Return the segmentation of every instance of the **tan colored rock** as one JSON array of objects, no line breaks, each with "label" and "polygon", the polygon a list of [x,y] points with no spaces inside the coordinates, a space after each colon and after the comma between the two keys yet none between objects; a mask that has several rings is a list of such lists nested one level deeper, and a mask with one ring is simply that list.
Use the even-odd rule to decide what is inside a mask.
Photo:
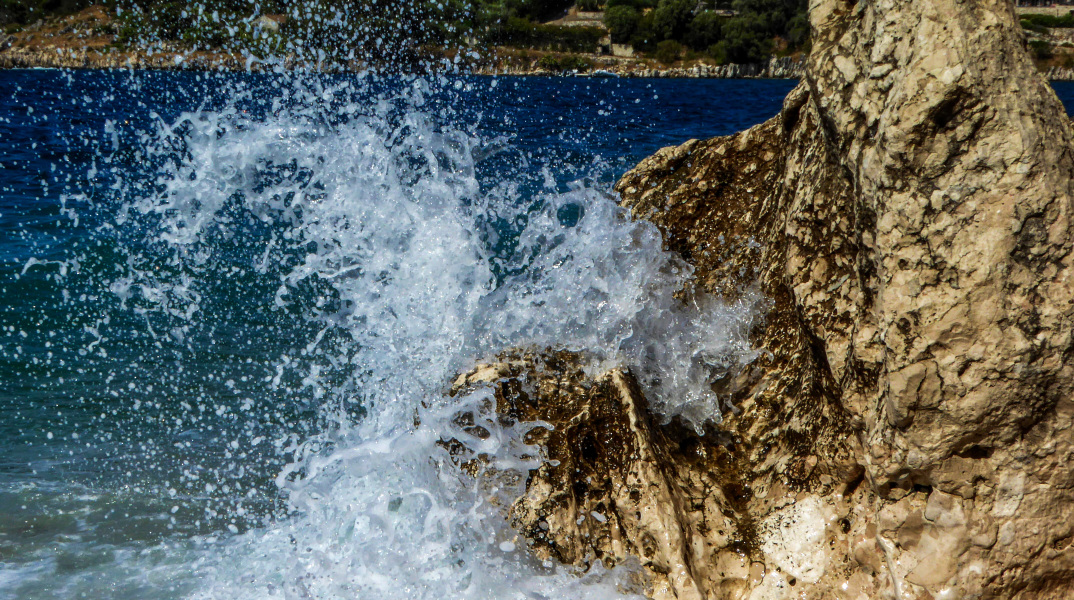
[{"label": "tan colored rock", "polygon": [[495,385],[499,413],[513,421],[537,421],[552,426],[531,431],[528,441],[546,448],[548,462],[530,476],[526,493],[512,508],[513,523],[531,542],[538,557],[586,567],[599,559],[607,566],[635,556],[647,570],[653,597],[704,599],[713,588],[747,590],[751,574],[750,556],[756,553],[755,527],[740,510],[750,494],[725,445],[712,436],[700,437],[683,424],[662,427],[650,412],[635,379],[629,374],[617,369],[590,379],[582,369],[584,362],[578,355],[562,352],[538,355],[509,354],[503,362],[481,367],[455,381],[455,391],[486,384]]},{"label": "tan colored rock", "polygon": [[531,475],[527,494],[514,507],[515,520],[540,554],[575,564],[639,557],[651,578],[654,598],[953,598],[1074,598],[1074,305],[1071,216],[1074,181],[1071,126],[1062,106],[1024,53],[1022,34],[1007,0],[812,0],[810,10],[815,38],[805,77],[773,120],[736,135],[662,150],[627,174],[617,186],[627,207],[663,230],[668,245],[696,267],[698,288],[730,298],[754,283],[773,301],[766,320],[751,336],[765,354],[735,379],[716,388],[739,409],[701,438],[682,427],[656,425],[628,373],[615,371],[591,380],[568,357],[516,358],[510,369],[497,371],[499,399],[515,418],[555,424],[539,441],[554,461]]},{"label": "tan colored rock", "polygon": [[[663,150],[623,178],[618,188],[636,216],[652,220],[666,232],[668,244],[697,266],[702,287],[726,295],[741,281],[734,273],[750,268],[775,303],[766,326],[754,339],[775,357],[748,383],[731,392],[745,410],[722,425],[748,443],[802,433],[830,474],[850,473],[842,448],[813,433],[822,414],[827,426],[850,427],[861,445],[849,447],[877,500],[836,500],[867,525],[844,552],[874,577],[874,594],[887,590],[899,597],[1063,598],[1074,594],[1074,556],[1070,549],[1071,485],[1072,418],[1074,291],[1071,286],[1071,188],[1074,181],[1070,125],[1063,108],[1024,54],[1019,29],[1007,2],[821,1],[810,4],[815,40],[805,79],[775,119],[742,134]],[[756,489],[773,480],[759,455],[749,465]],[[821,580],[816,595],[838,594],[838,579]],[[790,415],[787,424],[765,419],[771,406]],[[885,560],[879,561],[865,540],[874,539]],[[813,389],[788,384],[806,379],[820,382]],[[740,252],[747,239],[761,242],[753,251]],[[834,498],[818,487],[807,498]],[[757,515],[769,515],[769,508],[753,503]]]}]

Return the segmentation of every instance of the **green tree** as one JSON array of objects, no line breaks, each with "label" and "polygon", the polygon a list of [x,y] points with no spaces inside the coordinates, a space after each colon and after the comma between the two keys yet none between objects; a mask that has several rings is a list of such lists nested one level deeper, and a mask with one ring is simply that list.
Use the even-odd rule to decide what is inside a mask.
[{"label": "green tree", "polygon": [[710,51],[716,59],[723,62],[746,63],[763,62],[772,54],[774,38],[782,37],[794,48],[802,48],[808,44],[808,25],[805,0],[734,0],[733,7],[739,14],[726,20],[721,30],[722,38]]},{"label": "green tree", "polygon": [[684,40],[687,46],[696,50],[704,50],[717,43],[722,39],[722,28],[726,18],[712,11],[704,11],[696,15],[689,25]]},{"label": "green tree", "polygon": [[693,11],[696,6],[696,0],[661,0],[653,14],[653,32],[660,40],[682,40],[688,26],[693,17]]},{"label": "green tree", "polygon": [[772,49],[772,38],[762,16],[755,13],[738,14],[728,20],[722,29],[723,38],[716,46],[715,58],[720,62],[729,63],[757,63],[765,61],[770,56]]},{"label": "green tree", "polygon": [[754,31],[772,37],[780,36],[789,39],[789,33],[792,28],[801,29],[804,24],[808,36],[807,0],[734,0],[733,5],[734,10],[738,11],[739,15],[755,19],[751,24]]},{"label": "green tree", "polygon": [[792,48],[797,48],[808,49],[810,38],[810,25],[807,11],[799,11],[788,21],[786,37]]},{"label": "green tree", "polygon": [[657,43],[662,40],[655,34],[653,26],[653,10],[642,15],[638,20],[633,34],[630,39],[630,43],[635,50],[646,52],[654,50]]},{"label": "green tree", "polygon": [[636,31],[640,16],[637,10],[630,6],[621,6],[610,7],[605,11],[604,20],[604,24],[609,30],[612,42],[620,44],[628,42]]}]

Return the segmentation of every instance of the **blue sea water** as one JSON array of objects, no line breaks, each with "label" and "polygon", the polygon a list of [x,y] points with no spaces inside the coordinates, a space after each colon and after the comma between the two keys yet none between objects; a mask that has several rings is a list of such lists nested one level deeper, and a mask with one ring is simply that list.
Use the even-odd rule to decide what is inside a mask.
[{"label": "blue sea water", "polygon": [[[482,397],[442,399],[451,376],[508,347],[555,344],[594,352],[595,364],[619,363],[654,376],[649,386],[659,409],[693,419],[718,418],[717,401],[704,391],[705,377],[751,359],[743,334],[755,312],[751,305],[707,307],[705,319],[672,299],[690,269],[663,250],[656,230],[625,218],[610,189],[624,171],[662,146],[743,130],[777,113],[791,81],[238,75],[173,72],[76,72],[0,71],[0,598],[345,597],[603,597],[629,593],[616,571],[582,577],[531,560],[481,486],[452,471],[435,441],[454,434],[453,416],[463,409],[482,415]],[[518,431],[497,430],[487,450],[507,472],[528,466]],[[1074,84],[1056,84],[1060,97],[1074,101]]]}]

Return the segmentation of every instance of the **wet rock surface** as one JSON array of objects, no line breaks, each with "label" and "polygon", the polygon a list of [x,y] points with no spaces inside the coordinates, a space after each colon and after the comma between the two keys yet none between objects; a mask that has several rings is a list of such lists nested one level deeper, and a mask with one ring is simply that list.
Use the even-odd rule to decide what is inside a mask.
[{"label": "wet rock surface", "polygon": [[549,426],[532,430],[527,441],[545,448],[546,462],[530,475],[526,493],[510,509],[514,526],[528,539],[539,558],[586,567],[600,560],[607,567],[634,557],[647,570],[651,595],[662,598],[704,598],[710,588],[746,589],[752,571],[749,557],[759,549],[755,526],[743,510],[750,494],[729,442],[713,430],[702,437],[678,423],[662,426],[652,415],[635,379],[630,373],[616,369],[593,378],[584,374],[582,356],[561,351],[538,354],[511,354],[459,378],[456,391],[482,385],[495,386],[498,412],[511,421],[538,422]]},{"label": "wet rock surface", "polygon": [[459,385],[496,384],[501,407],[517,419],[549,422],[554,428],[532,439],[546,448],[550,462],[530,475],[527,494],[511,509],[517,525],[541,555],[572,564],[638,558],[649,575],[653,598],[1068,598],[1074,596],[1074,384],[1071,202],[1074,179],[1071,126],[1060,103],[1026,55],[1011,5],[1005,1],[937,2],[813,0],[810,9],[815,41],[803,81],[773,120],[737,135],[664,149],[626,174],[616,187],[636,218],[649,219],[664,231],[668,246],[694,265],[699,289],[733,299],[745,285],[758,285],[773,303],[751,338],[765,353],[738,376],[715,386],[736,408],[704,436],[654,419],[627,371],[587,377],[571,355],[517,356],[463,378]]}]

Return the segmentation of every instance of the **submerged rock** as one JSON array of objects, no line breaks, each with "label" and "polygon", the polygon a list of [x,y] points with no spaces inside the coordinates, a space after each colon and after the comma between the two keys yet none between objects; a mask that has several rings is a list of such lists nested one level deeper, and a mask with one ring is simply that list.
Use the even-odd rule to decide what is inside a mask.
[{"label": "submerged rock", "polygon": [[751,341],[766,353],[733,381],[721,381],[717,390],[738,408],[704,436],[653,419],[629,373],[616,371],[588,378],[570,355],[515,358],[460,380],[460,386],[495,380],[502,408],[516,419],[545,421],[555,427],[536,437],[552,461],[530,475],[527,494],[513,506],[514,519],[540,554],[573,564],[638,557],[651,577],[654,598],[1068,598],[1074,596],[1074,307],[1071,218],[1074,169],[1071,126],[1059,101],[1029,59],[1008,1],[816,0],[810,10],[814,41],[805,76],[775,119],[740,134],[664,149],[629,172],[616,186],[627,206],[662,229],[669,245],[695,267],[700,289],[732,298],[744,283],[755,283],[774,301],[765,323],[754,330]]}]

